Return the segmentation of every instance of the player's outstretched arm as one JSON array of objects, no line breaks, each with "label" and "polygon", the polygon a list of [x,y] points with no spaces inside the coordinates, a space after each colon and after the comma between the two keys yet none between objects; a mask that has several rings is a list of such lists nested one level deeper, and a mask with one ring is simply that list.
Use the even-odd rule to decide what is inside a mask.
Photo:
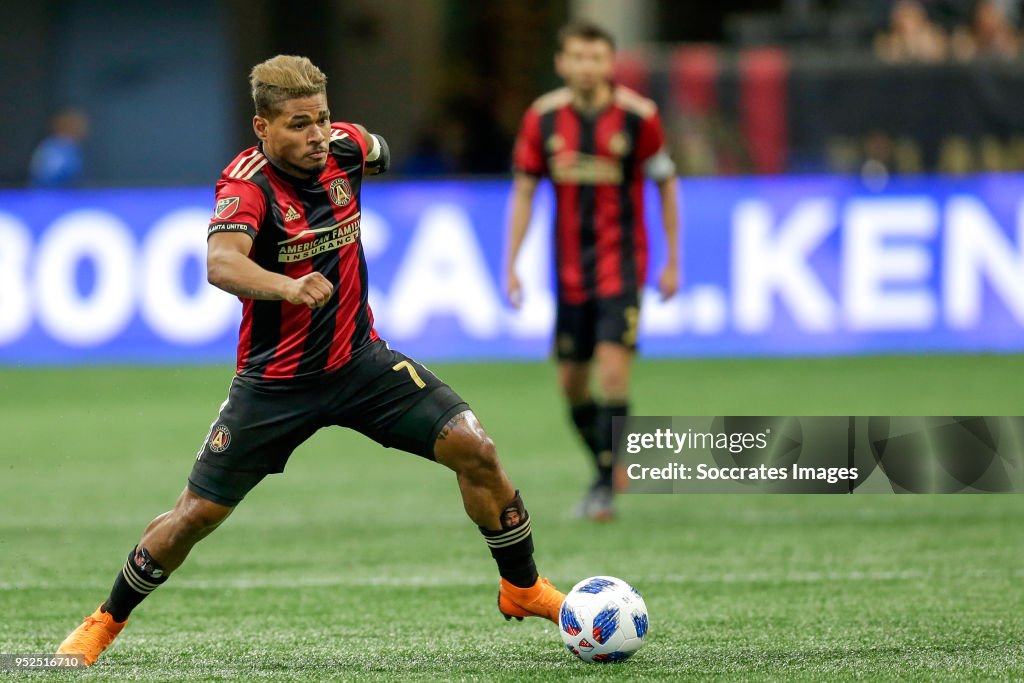
[{"label": "player's outstretched arm", "polygon": [[661,207],[663,228],[665,233],[667,257],[665,265],[659,277],[658,286],[662,300],[666,300],[672,297],[678,290],[681,284],[682,276],[680,261],[680,227],[678,189],[678,184],[674,175],[657,181]]},{"label": "player's outstretched arm", "polygon": [[378,175],[387,171],[390,166],[390,151],[387,143],[383,136],[369,133],[367,129],[359,124],[352,124],[361,134],[366,144],[367,152],[365,162],[365,170],[367,175]]},{"label": "player's outstretched arm", "polygon": [[333,286],[320,272],[313,272],[297,279],[265,270],[248,257],[253,241],[246,233],[223,233],[211,234],[208,241],[207,266],[208,281],[216,287],[242,298],[260,300],[284,300],[297,305],[304,305],[314,308],[324,306],[333,292]]},{"label": "player's outstretched arm", "polygon": [[537,177],[522,173],[517,173],[514,179],[512,205],[509,223],[508,242],[506,250],[505,279],[505,290],[507,299],[514,308],[518,309],[522,302],[522,294],[521,285],[515,270],[515,264],[527,232],[531,220],[533,207],[533,200],[539,181]]}]

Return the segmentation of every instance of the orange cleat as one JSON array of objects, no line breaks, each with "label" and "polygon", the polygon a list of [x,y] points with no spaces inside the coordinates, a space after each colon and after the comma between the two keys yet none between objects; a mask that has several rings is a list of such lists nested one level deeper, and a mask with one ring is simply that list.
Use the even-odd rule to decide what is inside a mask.
[{"label": "orange cleat", "polygon": [[542,617],[558,623],[559,611],[565,595],[559,591],[545,578],[539,578],[532,587],[520,588],[501,578],[498,595],[498,607],[506,620],[516,619],[520,621],[525,617],[533,616]]},{"label": "orange cleat", "polygon": [[121,631],[127,622],[116,622],[110,614],[103,612],[99,606],[93,614],[85,618],[83,622],[63,641],[55,654],[82,655],[86,665],[93,665],[100,655],[113,641]]}]

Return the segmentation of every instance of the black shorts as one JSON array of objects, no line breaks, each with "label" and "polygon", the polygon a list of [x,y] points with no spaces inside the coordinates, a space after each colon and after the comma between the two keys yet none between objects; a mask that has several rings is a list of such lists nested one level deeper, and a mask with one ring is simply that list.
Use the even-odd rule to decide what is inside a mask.
[{"label": "black shorts", "polygon": [[639,292],[611,298],[593,299],[581,304],[558,303],[555,337],[555,354],[558,360],[584,362],[592,358],[596,344],[602,342],[620,344],[632,351],[636,351],[639,316]]},{"label": "black shorts", "polygon": [[383,340],[364,346],[342,369],[313,379],[262,381],[235,376],[231,384],[228,397],[201,448],[188,480],[189,489],[204,498],[223,505],[236,506],[267,474],[283,472],[292,451],[322,427],[336,425],[353,429],[383,444],[433,460],[436,437],[450,418],[469,407],[454,391],[423,366],[404,355],[389,348]]}]

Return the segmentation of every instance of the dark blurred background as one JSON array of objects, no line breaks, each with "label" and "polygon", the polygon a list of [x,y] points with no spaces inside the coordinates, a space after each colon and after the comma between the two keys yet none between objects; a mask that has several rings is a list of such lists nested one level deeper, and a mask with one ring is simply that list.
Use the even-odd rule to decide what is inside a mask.
[{"label": "dark blurred background", "polygon": [[[277,53],[307,54],[327,73],[333,117],[361,122],[391,140],[397,175],[506,174],[511,144],[521,114],[535,96],[559,84],[551,69],[555,30],[570,17],[588,16],[608,26],[620,40],[619,79],[659,101],[680,170],[688,175],[813,172],[890,173],[999,171],[1024,167],[1024,66],[1020,57],[1021,0],[740,0],[718,3],[665,0],[314,0],[299,3],[270,0],[114,2],[41,0],[33,3],[5,3],[0,13],[8,29],[0,47],[0,86],[7,96],[0,123],[7,132],[0,161],[0,185],[19,186],[51,159],[78,152],[81,166],[73,185],[209,184],[239,150],[253,143],[246,75],[253,64]],[[58,145],[40,148],[49,135]]]}]

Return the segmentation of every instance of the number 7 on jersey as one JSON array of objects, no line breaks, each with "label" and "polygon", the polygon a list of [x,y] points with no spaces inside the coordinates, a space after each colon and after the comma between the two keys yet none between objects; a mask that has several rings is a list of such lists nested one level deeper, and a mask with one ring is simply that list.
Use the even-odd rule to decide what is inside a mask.
[{"label": "number 7 on jersey", "polygon": [[411,378],[418,388],[423,389],[427,384],[422,380],[414,366],[407,359],[394,365],[392,369],[397,372],[403,370],[407,370]]}]

